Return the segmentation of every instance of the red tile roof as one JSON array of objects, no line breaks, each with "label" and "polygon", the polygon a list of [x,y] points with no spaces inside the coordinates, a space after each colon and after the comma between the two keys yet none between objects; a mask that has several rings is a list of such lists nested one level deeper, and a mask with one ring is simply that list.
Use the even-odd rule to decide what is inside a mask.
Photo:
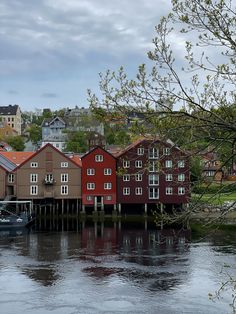
[{"label": "red tile roof", "polygon": [[2,155],[18,166],[19,165],[24,162],[36,152],[17,152],[13,151],[9,152],[2,152],[1,150],[0,154]]}]

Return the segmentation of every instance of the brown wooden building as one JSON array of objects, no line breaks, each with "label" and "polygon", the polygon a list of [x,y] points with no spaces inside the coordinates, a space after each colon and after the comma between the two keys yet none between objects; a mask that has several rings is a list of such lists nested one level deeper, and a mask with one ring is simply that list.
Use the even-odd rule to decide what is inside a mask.
[{"label": "brown wooden building", "polygon": [[11,174],[16,176],[13,180],[15,187],[16,195],[18,200],[32,200],[34,205],[45,206],[53,204],[57,211],[63,212],[65,209],[67,212],[78,211],[81,203],[81,165],[68,157],[50,144],[48,144],[37,151],[15,169]]}]

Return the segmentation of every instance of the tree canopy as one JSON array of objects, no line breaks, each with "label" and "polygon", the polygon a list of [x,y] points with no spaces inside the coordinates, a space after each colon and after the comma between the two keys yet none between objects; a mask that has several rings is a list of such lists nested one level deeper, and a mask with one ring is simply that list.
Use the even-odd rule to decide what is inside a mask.
[{"label": "tree canopy", "polygon": [[[113,119],[122,115],[128,115],[135,112],[143,115],[142,123],[137,123],[136,131],[140,133],[150,133],[165,137],[169,137],[179,144],[191,149],[198,148],[200,142],[201,149],[205,146],[212,145],[216,150],[220,150],[225,158],[224,163],[232,162],[236,152],[234,148],[236,140],[236,96],[235,92],[236,82],[236,9],[234,1],[226,0],[172,0],[172,12],[167,16],[162,18],[155,28],[156,36],[153,40],[153,50],[148,52],[148,65],[143,64],[139,66],[136,78],[130,79],[122,66],[117,72],[109,70],[104,74],[100,74],[100,88],[104,96],[101,100],[89,90],[89,97],[91,108],[100,114],[109,112]],[[230,151],[230,155],[224,151]]]}]

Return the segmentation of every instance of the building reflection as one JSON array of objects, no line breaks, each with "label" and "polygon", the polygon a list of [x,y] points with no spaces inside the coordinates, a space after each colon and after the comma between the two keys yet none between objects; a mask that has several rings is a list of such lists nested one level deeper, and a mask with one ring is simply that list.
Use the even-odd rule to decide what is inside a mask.
[{"label": "building reflection", "polygon": [[[187,274],[183,270],[188,263],[189,244],[191,236],[190,230],[178,229],[165,229],[159,230],[146,222],[130,224],[119,222],[101,222],[97,221],[91,222],[61,222],[56,228],[56,230],[52,230],[53,222],[45,221],[41,221],[39,225],[32,232],[13,237],[14,245],[17,254],[25,257],[31,261],[21,265],[21,271],[31,279],[45,286],[53,285],[64,278],[68,261],[82,268],[83,273],[95,280],[102,280],[115,276],[138,283],[142,282],[143,286],[150,290],[166,290],[170,289],[184,280]],[[67,225],[69,229],[65,231]]]}]

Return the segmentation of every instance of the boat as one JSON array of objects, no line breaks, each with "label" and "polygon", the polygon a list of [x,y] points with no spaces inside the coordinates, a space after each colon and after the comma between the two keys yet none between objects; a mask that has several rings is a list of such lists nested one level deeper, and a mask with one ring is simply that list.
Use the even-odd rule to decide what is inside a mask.
[{"label": "boat", "polygon": [[28,213],[23,212],[18,215],[13,213],[3,214],[0,215],[0,230],[7,228],[14,228],[27,227],[31,224],[32,220],[33,219],[26,214]]}]

